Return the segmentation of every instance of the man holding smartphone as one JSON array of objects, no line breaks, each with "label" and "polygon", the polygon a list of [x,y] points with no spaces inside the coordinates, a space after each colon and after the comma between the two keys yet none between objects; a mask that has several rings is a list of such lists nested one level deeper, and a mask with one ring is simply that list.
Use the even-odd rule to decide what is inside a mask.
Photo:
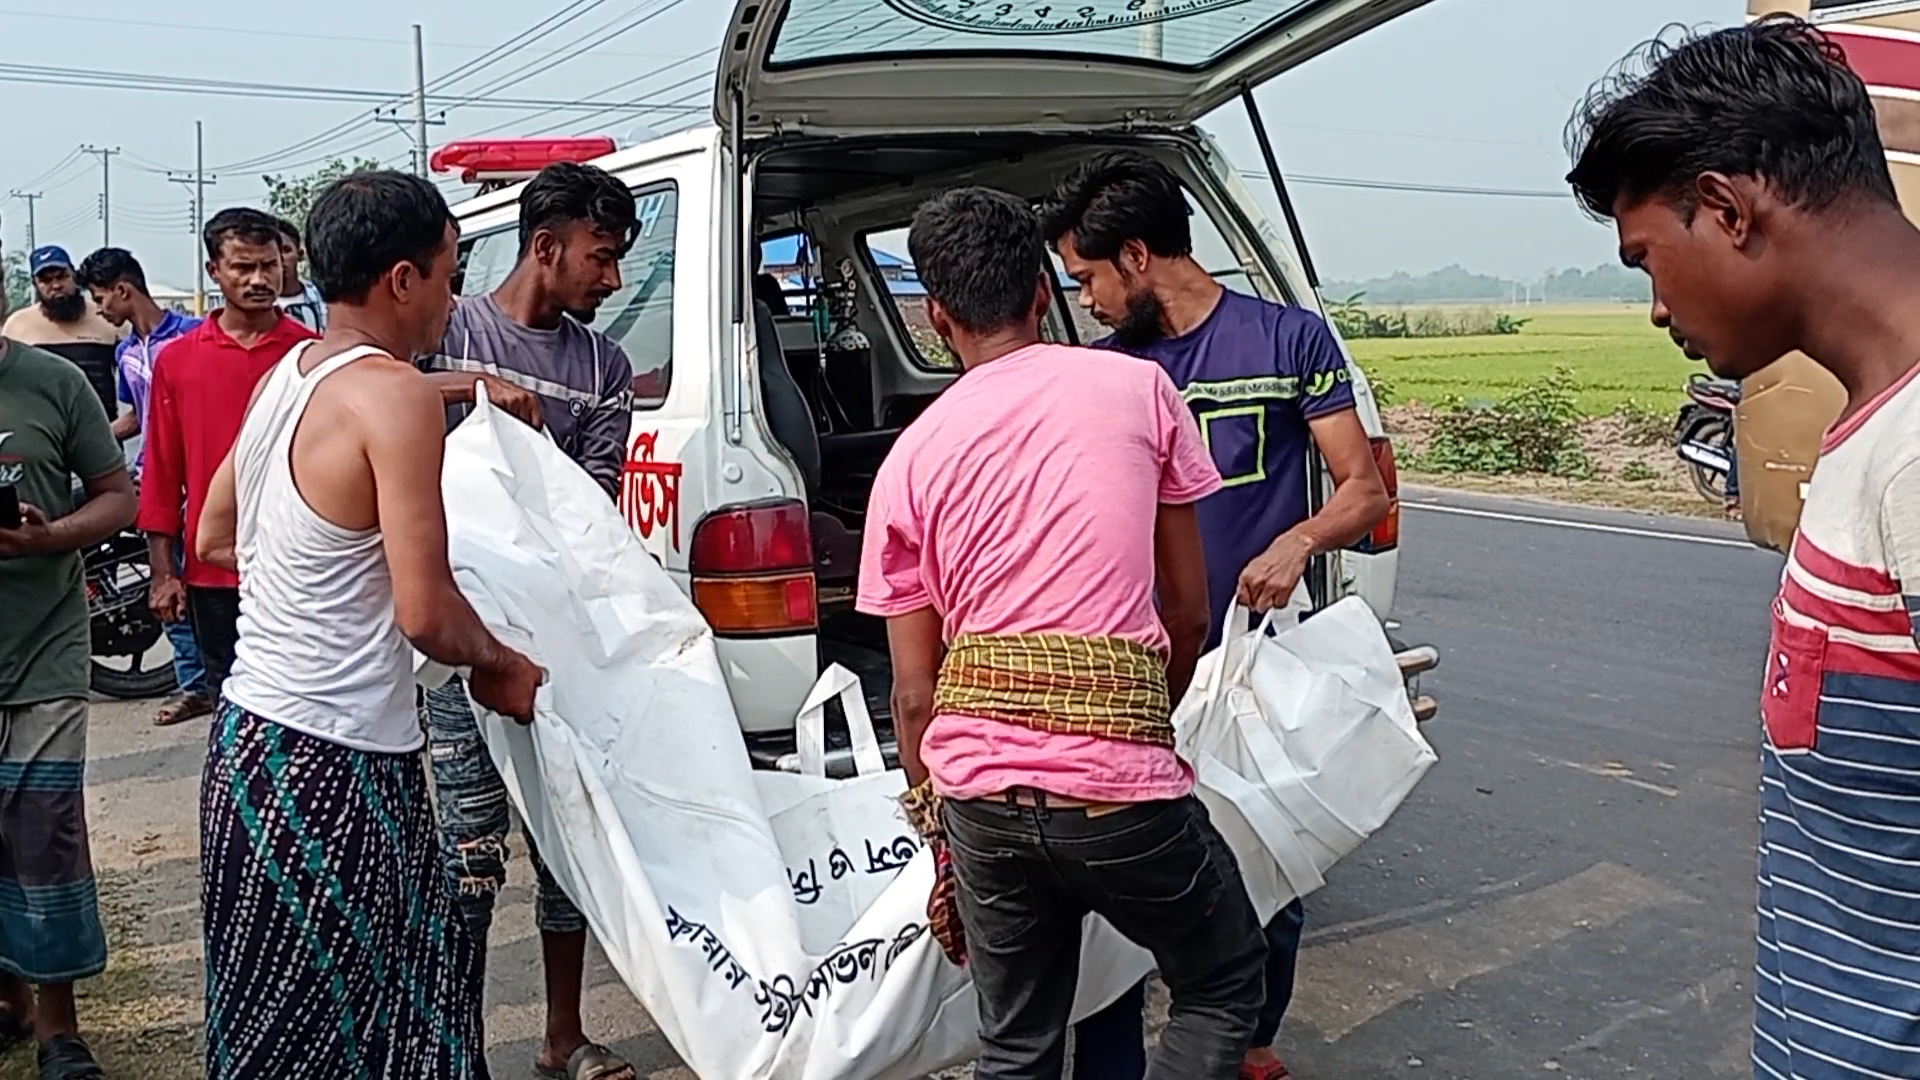
[{"label": "man holding smartphone", "polygon": [[[83,794],[91,643],[81,550],[131,525],[137,510],[132,484],[100,399],[81,370],[58,355],[0,336],[0,519],[0,691],[0,896],[0,1020],[0,1050],[37,1037],[41,1074],[81,1078],[102,1076],[78,1030],[73,983],[103,971],[107,957],[90,859]],[[77,501],[72,486],[72,477],[82,477],[86,498]]]}]

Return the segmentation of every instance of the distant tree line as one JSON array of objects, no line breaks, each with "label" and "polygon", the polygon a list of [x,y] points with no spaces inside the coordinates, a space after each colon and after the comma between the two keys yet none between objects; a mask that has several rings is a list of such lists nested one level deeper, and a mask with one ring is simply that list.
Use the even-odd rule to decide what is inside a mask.
[{"label": "distant tree line", "polygon": [[1461,302],[1504,303],[1530,296],[1534,302],[1579,301],[1619,301],[1642,302],[1650,299],[1649,281],[1644,274],[1618,265],[1603,264],[1591,270],[1569,269],[1550,272],[1543,277],[1527,280],[1504,278],[1472,272],[1456,264],[1417,276],[1401,271],[1389,276],[1358,282],[1340,281],[1326,283],[1322,295],[1339,298],[1363,293],[1368,306]]}]

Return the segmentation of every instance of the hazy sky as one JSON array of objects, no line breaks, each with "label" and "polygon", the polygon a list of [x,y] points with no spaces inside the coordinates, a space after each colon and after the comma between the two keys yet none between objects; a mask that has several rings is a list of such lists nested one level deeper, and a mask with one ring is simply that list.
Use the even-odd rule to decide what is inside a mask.
[{"label": "hazy sky", "polygon": [[[1434,0],[1428,6],[1283,76],[1261,93],[1289,175],[1536,191],[1563,190],[1562,128],[1577,97],[1619,56],[1669,23],[1730,24],[1742,17],[1743,0]],[[99,159],[73,153],[83,143],[125,151],[112,160],[112,242],[135,250],[155,280],[189,287],[197,254],[189,229],[187,191],[163,175],[193,163],[193,120],[206,122],[206,160],[220,180],[208,193],[209,208],[262,199],[261,173],[307,168],[326,153],[354,149],[404,165],[410,143],[401,128],[369,119],[370,104],[0,82],[7,116],[0,188],[46,192],[37,209],[39,240],[66,244],[77,260],[101,241]],[[29,65],[92,81],[119,82],[124,74],[398,92],[412,87],[410,23],[424,25],[427,79],[441,78],[563,5],[477,0],[328,0],[276,20],[265,7],[221,17],[214,6],[169,22],[152,2],[93,0],[87,15],[32,11],[25,0],[0,0],[0,78]],[[1588,266],[1614,257],[1611,233],[1583,218],[1570,199],[1464,196],[1296,184],[1306,234],[1325,277],[1352,278],[1459,263],[1486,273],[1532,277],[1551,267]],[[604,0],[577,21],[445,86],[445,94],[544,101],[665,101],[679,108],[645,118],[656,130],[682,126],[711,91],[711,55],[733,0]],[[633,119],[461,104],[429,135],[434,143],[495,128],[512,135],[544,129],[625,135]],[[1242,166],[1259,169],[1258,155],[1238,108],[1209,123]],[[551,56],[657,10],[662,13],[590,51],[545,70]],[[7,249],[26,243],[26,205],[11,198],[0,203]]]}]

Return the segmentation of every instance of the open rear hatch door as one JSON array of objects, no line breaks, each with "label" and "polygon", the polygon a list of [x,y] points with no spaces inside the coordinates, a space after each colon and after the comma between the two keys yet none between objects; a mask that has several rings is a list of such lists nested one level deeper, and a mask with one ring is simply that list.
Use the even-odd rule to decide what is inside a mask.
[{"label": "open rear hatch door", "polygon": [[715,106],[718,123],[750,139],[779,134],[850,136],[967,131],[1068,131],[1188,125],[1242,92],[1429,0],[750,0],[738,0],[722,49]]}]

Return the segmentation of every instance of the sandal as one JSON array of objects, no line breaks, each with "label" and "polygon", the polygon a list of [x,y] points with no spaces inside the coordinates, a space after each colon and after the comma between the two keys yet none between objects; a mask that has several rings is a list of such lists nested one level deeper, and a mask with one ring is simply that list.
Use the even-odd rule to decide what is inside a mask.
[{"label": "sandal", "polygon": [[632,1066],[606,1047],[590,1043],[575,1049],[564,1070],[535,1065],[535,1073],[544,1080],[635,1080],[636,1074]]},{"label": "sandal", "polygon": [[184,695],[170,700],[161,706],[154,718],[153,725],[157,727],[169,727],[211,714],[214,708],[213,703],[207,698],[197,695]]},{"label": "sandal", "polygon": [[1277,1060],[1270,1064],[1254,1065],[1242,1062],[1239,1074],[1240,1080],[1291,1080],[1291,1075],[1285,1063]]},{"label": "sandal", "polygon": [[91,1051],[83,1040],[76,1036],[55,1036],[40,1047],[38,1057],[40,1080],[104,1080],[105,1074],[95,1060]]}]

